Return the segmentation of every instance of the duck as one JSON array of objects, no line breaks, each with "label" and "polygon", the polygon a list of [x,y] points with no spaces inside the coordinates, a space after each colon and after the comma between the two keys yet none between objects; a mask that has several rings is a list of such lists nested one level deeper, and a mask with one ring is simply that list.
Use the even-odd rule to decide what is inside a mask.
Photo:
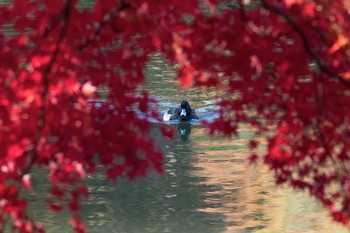
[{"label": "duck", "polygon": [[189,102],[186,100],[182,100],[180,104],[180,106],[174,107],[171,108],[164,113],[163,118],[164,121],[174,120],[185,121],[189,121],[193,119],[199,119],[199,118],[196,114],[194,109],[191,109]]}]

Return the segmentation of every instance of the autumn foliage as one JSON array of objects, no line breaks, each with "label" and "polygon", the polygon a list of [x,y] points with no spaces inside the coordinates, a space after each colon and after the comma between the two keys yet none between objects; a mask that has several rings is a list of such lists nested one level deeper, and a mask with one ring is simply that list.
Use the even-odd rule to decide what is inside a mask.
[{"label": "autumn foliage", "polygon": [[[274,172],[278,184],[286,183],[297,189],[306,190],[326,206],[335,220],[349,225],[350,217],[350,99],[350,66],[349,59],[350,7],[347,0],[279,0],[231,1],[209,0],[199,1],[145,0],[96,0],[90,7],[82,1],[72,0],[14,0],[13,3],[0,5],[0,26],[13,28],[11,34],[2,29],[0,36],[0,201],[0,229],[9,218],[19,232],[45,231],[39,222],[28,218],[26,211],[27,202],[20,195],[21,190],[31,190],[30,174],[34,165],[49,169],[51,187],[47,202],[50,209],[57,212],[67,207],[72,213],[71,225],[76,232],[86,232],[85,227],[78,215],[80,199],[89,195],[82,181],[87,174],[95,172],[97,165],[103,165],[108,178],[113,180],[124,175],[132,179],[145,175],[150,168],[162,173],[163,165],[162,151],[158,151],[149,133],[149,117],[157,118],[157,110],[151,108],[154,99],[139,88],[144,82],[143,70],[150,56],[157,52],[163,53],[167,59],[178,67],[178,78],[184,87],[196,86],[217,87],[225,93],[216,100],[221,109],[219,118],[208,125],[210,133],[236,134],[240,123],[250,124],[268,140],[266,154],[258,155],[255,150],[259,145],[253,140],[249,145],[252,151],[251,162],[261,158]],[[108,101],[96,101],[98,88],[109,88]],[[173,133],[162,129],[167,137]],[[64,197],[69,199],[68,203],[63,202]]]}]

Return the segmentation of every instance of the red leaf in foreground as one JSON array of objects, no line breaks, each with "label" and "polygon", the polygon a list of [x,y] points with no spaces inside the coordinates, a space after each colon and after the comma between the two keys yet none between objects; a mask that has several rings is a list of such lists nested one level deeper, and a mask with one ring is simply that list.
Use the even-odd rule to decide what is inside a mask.
[{"label": "red leaf in foreground", "polygon": [[51,188],[51,190],[50,191],[52,195],[60,199],[63,198],[64,194],[65,196],[65,191],[67,191],[63,188],[61,188],[55,185]]},{"label": "red leaf in foreground", "polygon": [[54,203],[55,202],[49,201],[48,204],[50,209],[55,212],[57,213],[61,211],[62,211],[63,208],[62,205]]},{"label": "red leaf in foreground", "polygon": [[258,156],[255,154],[253,154],[249,156],[248,159],[250,164],[253,164],[257,162]]},{"label": "red leaf in foreground", "polygon": [[109,180],[110,179],[114,181],[115,181],[117,177],[121,177],[123,174],[125,167],[126,166],[120,165],[114,165],[108,169],[107,169],[106,173]]},{"label": "red leaf in foreground", "polygon": [[88,232],[85,226],[79,217],[77,215],[75,216],[69,221],[73,228],[76,233],[86,233]]},{"label": "red leaf in foreground", "polygon": [[337,212],[332,213],[333,218],[335,221],[343,223],[343,224],[347,224],[348,220],[348,219],[344,214],[344,213],[340,211],[335,211]]},{"label": "red leaf in foreground", "polygon": [[72,198],[74,199],[70,202],[69,203],[69,208],[71,212],[75,212],[79,211],[80,207],[80,203],[78,198]]},{"label": "red leaf in foreground", "polygon": [[194,80],[194,71],[193,67],[185,67],[180,70],[178,79],[180,80],[181,84],[181,86],[187,88],[191,86]]},{"label": "red leaf in foreground", "polygon": [[175,130],[174,127],[170,127],[162,126],[161,129],[161,131],[164,137],[165,135],[165,137],[170,139],[174,138],[175,134]]},{"label": "red leaf in foreground", "polygon": [[94,97],[94,95],[97,89],[95,85],[94,87],[91,83],[92,82],[88,82],[82,85],[82,92],[86,97],[90,98]]},{"label": "red leaf in foreground", "polygon": [[19,145],[11,145],[11,147],[10,145],[7,153],[8,155],[11,159],[15,159],[22,155],[24,151]]},{"label": "red leaf in foreground", "polygon": [[29,174],[25,174],[22,178],[22,184],[24,188],[31,190],[32,188],[31,182],[30,180],[30,176]]},{"label": "red leaf in foreground", "polygon": [[249,141],[249,147],[252,149],[257,148],[258,144],[258,142],[257,141],[252,139],[252,140]]}]

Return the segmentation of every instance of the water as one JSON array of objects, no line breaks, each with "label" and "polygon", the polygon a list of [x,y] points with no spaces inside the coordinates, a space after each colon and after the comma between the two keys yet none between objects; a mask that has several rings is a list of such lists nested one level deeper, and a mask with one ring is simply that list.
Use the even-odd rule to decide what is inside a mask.
[{"label": "water", "polygon": [[[245,143],[252,137],[252,130],[243,124],[239,131],[239,137],[229,139],[217,136],[209,137],[205,128],[198,121],[191,124],[182,124],[181,128],[186,128],[187,135],[177,134],[174,140],[165,139],[158,133],[159,123],[153,123],[152,134],[165,154],[165,173],[161,175],[153,173],[146,177],[136,181],[119,180],[115,182],[107,181],[101,172],[87,178],[91,198],[83,203],[81,215],[91,232],[96,233],[102,232],[139,233],[153,232],[188,233],[236,232],[241,233],[292,233],[296,232],[315,233],[344,233],[348,231],[330,219],[326,210],[306,194],[275,186],[272,174],[262,165],[249,166],[246,159],[249,154]],[[146,70],[148,78],[145,86],[159,102],[158,110],[161,112],[185,99],[189,100],[192,106],[198,110],[197,114],[202,118],[209,120],[214,117],[215,105],[209,100],[218,93],[213,90],[179,90],[178,85],[174,80],[174,70],[157,56]],[[38,170],[33,176],[34,192],[29,195],[32,209],[30,214],[43,223],[49,233],[73,232],[67,222],[69,214],[65,212],[57,215],[50,213],[45,207],[45,200],[49,186],[44,170]],[[178,124],[171,123],[177,130]]]},{"label": "water", "polygon": [[[248,129],[241,129],[241,137],[238,141],[216,137],[212,138],[207,136],[205,128],[199,125],[193,125],[187,142],[181,139],[180,135],[173,141],[162,139],[159,134],[154,135],[162,143],[166,156],[165,172],[163,175],[151,174],[147,177],[134,182],[119,180],[115,183],[106,180],[101,173],[89,177],[87,181],[91,195],[89,201],[83,206],[82,215],[91,232],[119,232],[123,233],[164,232],[194,232],[242,232],[271,233],[276,232],[315,232],[319,233],[348,232],[343,228],[332,222],[325,210],[312,199],[302,193],[295,193],[287,188],[275,188],[272,175],[263,166],[247,166],[246,160],[247,152],[245,143],[250,134]],[[50,214],[44,209],[45,191],[49,186],[43,175],[44,171],[39,171],[33,178],[35,193],[31,196],[32,206],[35,210],[31,213],[46,226],[48,231],[54,233],[71,232],[70,228],[66,223],[67,213],[56,215]]]}]

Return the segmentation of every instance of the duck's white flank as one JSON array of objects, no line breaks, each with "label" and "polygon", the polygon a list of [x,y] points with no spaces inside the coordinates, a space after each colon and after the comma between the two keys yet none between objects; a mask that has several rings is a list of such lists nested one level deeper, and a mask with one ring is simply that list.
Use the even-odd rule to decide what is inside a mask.
[{"label": "duck's white flank", "polygon": [[163,116],[163,121],[169,121],[171,116],[171,114],[168,114],[166,111]]}]

